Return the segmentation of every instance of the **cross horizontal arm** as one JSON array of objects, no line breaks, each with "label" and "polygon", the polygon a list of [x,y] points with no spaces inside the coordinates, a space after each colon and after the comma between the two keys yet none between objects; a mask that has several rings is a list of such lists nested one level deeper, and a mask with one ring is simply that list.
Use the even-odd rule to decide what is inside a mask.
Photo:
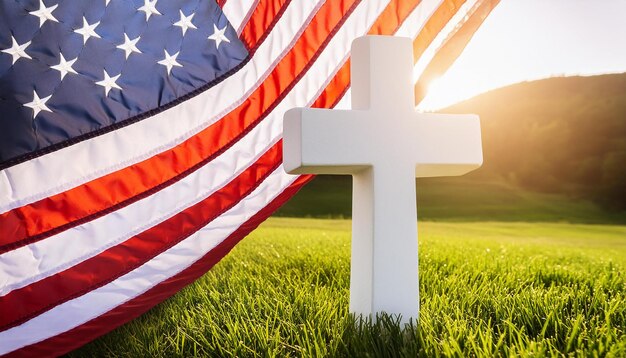
[{"label": "cross horizontal arm", "polygon": [[295,108],[286,112],[283,124],[283,147],[285,153],[290,153],[284,157],[284,167],[287,172],[293,174],[352,174],[359,171],[368,166],[369,161],[362,157],[360,147],[365,146],[358,141],[367,141],[367,137],[362,136],[363,127],[359,125],[359,116],[366,116],[365,112],[352,110],[348,111],[302,108]]},{"label": "cross horizontal arm", "polygon": [[411,139],[406,138],[411,144],[408,150],[412,155],[412,160],[416,165],[416,177],[429,177],[462,175],[480,167],[483,161],[481,139],[480,123],[477,115],[427,114],[416,114],[416,119],[412,122]]}]

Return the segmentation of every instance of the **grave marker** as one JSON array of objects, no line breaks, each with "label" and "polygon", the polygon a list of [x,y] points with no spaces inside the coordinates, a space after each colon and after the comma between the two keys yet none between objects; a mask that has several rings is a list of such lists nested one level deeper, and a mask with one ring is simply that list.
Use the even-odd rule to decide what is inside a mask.
[{"label": "grave marker", "polygon": [[415,177],[425,177],[461,175],[479,167],[482,162],[482,153],[479,118],[474,115],[450,115],[418,113],[415,109],[412,77],[413,63],[412,41],[407,38],[380,36],[367,36],[356,39],[352,45],[351,56],[352,110],[336,110],[297,108],[287,111],[284,122],[284,168],[290,174],[349,174],[353,176],[353,208],[350,309],[354,314],[371,315],[381,312],[402,316],[402,323],[418,318],[419,302],[417,226]]}]

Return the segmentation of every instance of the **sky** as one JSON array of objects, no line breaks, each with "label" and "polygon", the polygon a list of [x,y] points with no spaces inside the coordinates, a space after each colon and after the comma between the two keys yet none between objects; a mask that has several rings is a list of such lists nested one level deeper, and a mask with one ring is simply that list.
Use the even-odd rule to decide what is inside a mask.
[{"label": "sky", "polygon": [[431,84],[427,96],[418,108],[425,110],[438,109],[489,90],[519,82],[556,76],[587,75],[626,72],[626,0],[501,0],[474,36],[464,51],[447,73]]}]

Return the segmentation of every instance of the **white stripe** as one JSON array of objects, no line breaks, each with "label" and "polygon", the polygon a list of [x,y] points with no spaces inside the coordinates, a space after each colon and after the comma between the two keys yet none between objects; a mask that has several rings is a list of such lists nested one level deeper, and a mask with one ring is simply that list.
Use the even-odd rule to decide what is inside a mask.
[{"label": "white stripe", "polygon": [[438,34],[432,42],[430,46],[424,51],[423,55],[419,58],[414,67],[413,74],[413,79],[414,83],[418,81],[420,76],[421,76],[428,65],[432,60],[440,48],[448,37],[460,23],[463,23],[468,13],[479,0],[469,0],[461,6],[457,12]]},{"label": "white stripe", "polygon": [[59,305],[19,326],[0,332],[0,355],[43,340],[67,331],[105,313],[131,299],[140,295],[161,282],[177,274],[193,264],[222,241],[242,224],[267,205],[297,178],[285,173],[281,165],[257,188],[246,198],[202,229],[138,268],[106,285],[77,298]]},{"label": "white stripe", "polygon": [[255,161],[257,157],[254,153],[263,153],[280,138],[282,131],[282,120],[284,112],[291,108],[310,104],[325,86],[337,69],[341,67],[350,47],[352,40],[366,32],[385,7],[386,1],[371,2],[357,7],[305,75],[266,118],[239,142],[214,160],[178,182],[150,196],[95,220],[67,230],[43,240],[5,253],[0,256],[0,272],[6,272],[4,282],[0,282],[0,296],[54,274],[96,255],[161,222],[209,196],[213,191],[229,182],[240,172]]},{"label": "white stripe", "polygon": [[403,23],[395,34],[395,36],[401,36],[408,37],[415,39],[426,23],[437,9],[443,2],[445,0],[426,0],[421,2]]},{"label": "white stripe", "polygon": [[[76,144],[37,158],[0,171],[0,213],[16,208],[67,190],[146,159],[175,146],[204,129],[231,111],[244,101],[249,95],[269,74],[278,61],[288,52],[324,0],[299,2],[288,7],[267,38],[260,46],[251,61],[240,70],[224,81],[201,94],[179,105],[137,123]],[[40,178],[54,178],[54,180],[44,180]]]},{"label": "white stripe", "polygon": [[245,24],[244,20],[246,20],[248,13],[253,11],[257,4],[259,0],[235,0],[231,1],[227,1],[222,10],[224,14],[229,21],[232,27],[236,30],[238,35]]},{"label": "white stripe", "polygon": [[253,4],[250,7],[247,14],[242,22],[242,26],[239,27],[236,31],[237,35],[240,36],[244,28],[243,24],[247,24],[255,11],[258,4],[260,0],[255,0]]}]

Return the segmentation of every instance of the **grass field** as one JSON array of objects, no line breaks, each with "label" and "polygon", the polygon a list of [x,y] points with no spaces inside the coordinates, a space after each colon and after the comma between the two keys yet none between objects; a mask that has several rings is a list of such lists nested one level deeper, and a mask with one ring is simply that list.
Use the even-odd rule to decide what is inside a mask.
[{"label": "grass field", "polygon": [[557,355],[626,357],[626,226],[613,226],[555,223],[483,222],[419,222],[421,317],[419,324],[403,331],[387,316],[377,324],[356,326],[348,313],[350,222],[346,220],[272,218],[240,243],[228,256],[200,280],[138,319],[76,351],[72,355],[177,356],[477,356],[509,355],[532,356]]}]

